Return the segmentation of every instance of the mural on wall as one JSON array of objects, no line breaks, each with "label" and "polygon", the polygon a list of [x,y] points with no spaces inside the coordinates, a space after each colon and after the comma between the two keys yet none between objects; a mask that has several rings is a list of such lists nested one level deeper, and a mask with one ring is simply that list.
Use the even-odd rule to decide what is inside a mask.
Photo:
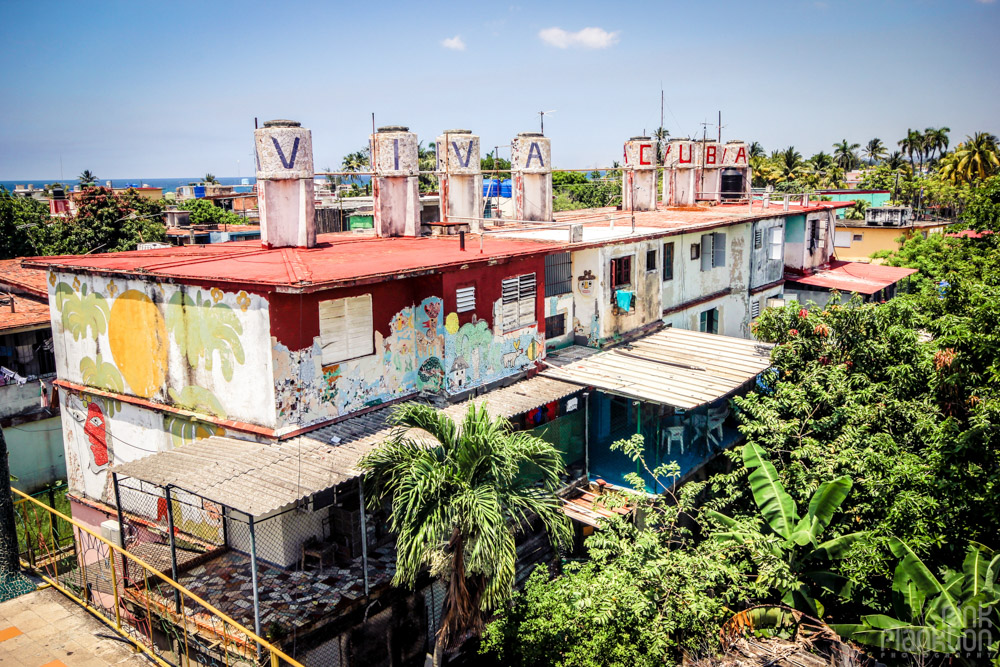
[{"label": "mural on wall", "polygon": [[68,381],[119,394],[132,395],[178,408],[195,414],[179,414],[142,407],[126,401],[69,391],[62,425],[68,478],[75,492],[109,503],[109,466],[227,432],[201,415],[230,419],[250,418],[267,423],[270,415],[270,374],[266,357],[249,368],[241,336],[257,334],[263,346],[269,326],[266,301],[255,295],[179,285],[105,279],[99,276],[49,275],[54,307],[53,335]]},{"label": "mural on wall", "polygon": [[[535,325],[504,334],[496,334],[483,319],[460,325],[456,312],[442,317],[443,300],[432,296],[415,306],[406,307],[390,319],[388,337],[375,331],[375,353],[363,358],[326,366],[319,364],[322,356],[318,337],[311,348],[294,351],[272,339],[275,374],[275,395],[280,425],[286,426],[310,424],[396,399],[419,391],[456,393],[517,373],[541,356],[544,345]],[[494,310],[500,311],[499,301]]]}]

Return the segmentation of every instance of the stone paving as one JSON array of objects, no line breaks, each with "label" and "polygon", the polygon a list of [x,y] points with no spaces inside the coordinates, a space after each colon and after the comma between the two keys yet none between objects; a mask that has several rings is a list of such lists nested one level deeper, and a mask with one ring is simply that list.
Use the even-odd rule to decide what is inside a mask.
[{"label": "stone paving", "polygon": [[110,637],[119,637],[113,630],[55,589],[46,588],[0,603],[0,665],[7,667],[103,667],[109,665],[141,665],[147,667],[154,664],[139,653],[134,652],[131,644]]}]

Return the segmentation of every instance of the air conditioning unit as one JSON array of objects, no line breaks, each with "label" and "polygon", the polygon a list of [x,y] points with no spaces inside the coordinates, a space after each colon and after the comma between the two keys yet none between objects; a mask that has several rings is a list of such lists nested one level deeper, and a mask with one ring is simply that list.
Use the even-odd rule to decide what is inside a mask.
[{"label": "air conditioning unit", "polygon": [[120,526],[117,520],[108,520],[101,523],[101,536],[110,542],[120,547],[123,547],[121,536]]}]

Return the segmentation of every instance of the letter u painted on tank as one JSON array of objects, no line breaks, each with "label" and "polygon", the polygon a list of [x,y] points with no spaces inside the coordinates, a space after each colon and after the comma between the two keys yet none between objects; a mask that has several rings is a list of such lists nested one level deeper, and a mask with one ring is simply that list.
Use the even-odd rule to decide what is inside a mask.
[{"label": "letter u painted on tank", "polygon": [[452,141],[452,146],[461,167],[466,168],[468,167],[471,156],[471,152],[473,145],[473,141],[470,140],[467,147],[467,151],[463,160],[459,146],[456,141]]},{"label": "letter u painted on tank", "polygon": [[286,160],[284,153],[276,137],[271,136],[271,138],[280,160],[285,169],[293,169],[295,164],[297,153],[299,147],[300,137],[295,137],[291,154],[290,159]]},{"label": "letter u painted on tank", "polygon": [[538,142],[532,142],[529,151],[525,166],[526,168],[531,166],[531,161],[533,157],[537,157],[540,166],[545,167],[544,161],[541,152]]},{"label": "letter u painted on tank", "polygon": [[684,153],[684,144],[678,144],[678,162],[687,164],[688,163],[693,163],[693,144],[688,144],[688,155],[685,160]]}]

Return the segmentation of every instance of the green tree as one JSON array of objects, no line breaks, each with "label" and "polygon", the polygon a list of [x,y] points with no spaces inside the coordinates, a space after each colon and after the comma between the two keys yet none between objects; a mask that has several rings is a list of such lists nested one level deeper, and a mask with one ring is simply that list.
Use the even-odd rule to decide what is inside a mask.
[{"label": "green tree", "polygon": [[495,158],[495,151],[491,151],[485,158],[481,158],[481,168],[483,172],[487,172],[500,171],[499,178],[510,178],[510,173],[511,165],[510,161],[502,158]]},{"label": "green tree", "polygon": [[196,225],[239,225],[246,224],[246,219],[230,211],[226,211],[205,199],[190,199],[177,203],[178,208],[190,211],[190,223]]},{"label": "green tree", "polygon": [[885,146],[881,139],[873,138],[865,145],[864,152],[870,164],[876,164],[887,156],[887,151]]},{"label": "green tree", "polygon": [[833,144],[834,151],[833,156],[838,166],[847,171],[855,168],[860,162],[856,152],[860,148],[860,144],[847,142],[849,141],[845,139],[840,142]]},{"label": "green tree", "polygon": [[912,168],[916,169],[914,162],[914,155],[918,156],[921,172],[923,167],[924,152],[926,144],[923,134],[918,130],[908,129],[906,137],[897,142],[903,153],[909,157],[910,163]]},{"label": "green tree", "polygon": [[977,132],[971,136],[967,136],[966,141],[961,143],[951,155],[942,160],[941,169],[941,176],[955,183],[974,183],[988,178],[1000,172],[1000,150],[997,137],[991,134],[983,132]]},{"label": "green tree", "polygon": [[96,185],[99,179],[91,170],[87,169],[82,172],[78,177],[81,186],[85,187],[88,186]]},{"label": "green tree", "polygon": [[204,177],[203,181],[207,184],[217,184],[219,183],[215,175],[211,173],[207,173]]},{"label": "green tree", "polygon": [[[396,409],[391,420],[400,429],[378,449],[364,457],[359,465],[363,471],[371,509],[390,502],[389,526],[397,535],[397,562],[394,585],[413,586],[419,573],[428,567],[448,585],[434,655],[439,665],[446,647],[482,630],[484,613],[497,608],[511,597],[517,557],[515,539],[517,532],[528,528],[532,516],[537,514],[555,545],[567,543],[570,529],[556,494],[564,467],[559,452],[551,444],[524,432],[513,432],[507,419],[491,419],[485,407],[471,406],[460,424],[428,405],[407,404]],[[421,429],[432,437],[430,444],[406,429]]]},{"label": "green tree", "polygon": [[32,240],[31,229],[46,225],[49,220],[49,212],[46,204],[29,197],[14,197],[4,188],[0,187],[0,259],[35,255],[39,253]]},{"label": "green tree", "polygon": [[93,252],[112,252],[135,249],[138,243],[164,241],[165,229],[161,217],[164,203],[144,198],[133,189],[117,192],[105,187],[86,188],[79,201],[76,215],[69,218],[56,218],[43,225],[32,227],[28,233],[40,254],[48,255],[65,254],[83,254]]}]

